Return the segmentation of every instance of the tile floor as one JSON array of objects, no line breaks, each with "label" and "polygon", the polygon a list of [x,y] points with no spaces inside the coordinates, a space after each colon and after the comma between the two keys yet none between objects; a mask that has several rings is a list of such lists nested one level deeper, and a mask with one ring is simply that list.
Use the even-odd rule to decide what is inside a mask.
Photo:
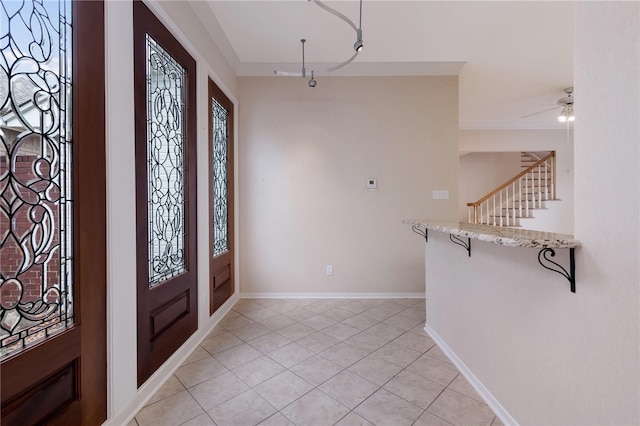
[{"label": "tile floor", "polygon": [[129,426],[162,425],[274,425],[322,426],[375,425],[381,426],[424,425],[501,425],[500,421],[423,329],[425,316],[425,302],[419,299],[321,299],[241,299],[131,422]]}]

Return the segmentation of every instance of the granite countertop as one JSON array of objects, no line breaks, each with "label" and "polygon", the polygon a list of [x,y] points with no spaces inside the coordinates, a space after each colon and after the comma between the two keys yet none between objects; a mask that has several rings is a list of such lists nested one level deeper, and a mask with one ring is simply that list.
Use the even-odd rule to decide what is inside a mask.
[{"label": "granite countertop", "polygon": [[575,248],[581,246],[580,241],[576,240],[573,235],[555,233],[514,228],[472,224],[461,222],[434,221],[425,219],[426,220],[404,220],[403,223],[426,228],[431,230],[448,233],[453,235],[475,239],[511,247],[542,248]]}]

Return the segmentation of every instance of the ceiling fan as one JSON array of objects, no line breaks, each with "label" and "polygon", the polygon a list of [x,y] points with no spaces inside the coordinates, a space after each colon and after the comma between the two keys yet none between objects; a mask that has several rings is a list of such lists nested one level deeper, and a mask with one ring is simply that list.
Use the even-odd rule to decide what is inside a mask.
[{"label": "ceiling fan", "polygon": [[522,118],[526,118],[550,111],[562,108],[557,120],[561,122],[571,122],[575,120],[574,109],[573,87],[571,87],[564,89],[566,96],[557,100],[556,106],[547,109],[523,116]]}]

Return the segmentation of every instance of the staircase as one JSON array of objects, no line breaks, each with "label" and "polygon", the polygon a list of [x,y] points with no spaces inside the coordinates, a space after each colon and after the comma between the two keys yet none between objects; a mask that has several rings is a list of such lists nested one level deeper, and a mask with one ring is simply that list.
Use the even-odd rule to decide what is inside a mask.
[{"label": "staircase", "polygon": [[469,211],[469,223],[482,224],[496,226],[519,227],[521,218],[532,218],[534,210],[546,208],[545,201],[556,200],[556,164],[555,151],[547,153],[527,152],[521,153],[522,172],[512,178],[477,201],[467,204]]}]

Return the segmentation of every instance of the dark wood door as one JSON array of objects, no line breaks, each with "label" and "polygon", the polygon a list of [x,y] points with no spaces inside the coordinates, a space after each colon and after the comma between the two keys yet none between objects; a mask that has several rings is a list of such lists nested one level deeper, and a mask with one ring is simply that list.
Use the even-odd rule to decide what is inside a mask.
[{"label": "dark wood door", "polygon": [[4,27],[0,27],[4,61],[0,66],[0,299],[1,425],[53,424],[72,425],[103,423],[107,416],[106,303],[106,225],[104,6],[102,1],[74,2],[2,1]]},{"label": "dark wood door", "polygon": [[134,77],[137,226],[137,283],[138,385],[142,385],[146,380],[197,328],[196,179],[196,65],[194,60],[180,44],[141,1],[134,1]]},{"label": "dark wood door", "polygon": [[210,314],[214,313],[234,292],[234,192],[234,154],[233,145],[234,113],[233,104],[211,79],[209,79],[209,151],[210,239]]}]

